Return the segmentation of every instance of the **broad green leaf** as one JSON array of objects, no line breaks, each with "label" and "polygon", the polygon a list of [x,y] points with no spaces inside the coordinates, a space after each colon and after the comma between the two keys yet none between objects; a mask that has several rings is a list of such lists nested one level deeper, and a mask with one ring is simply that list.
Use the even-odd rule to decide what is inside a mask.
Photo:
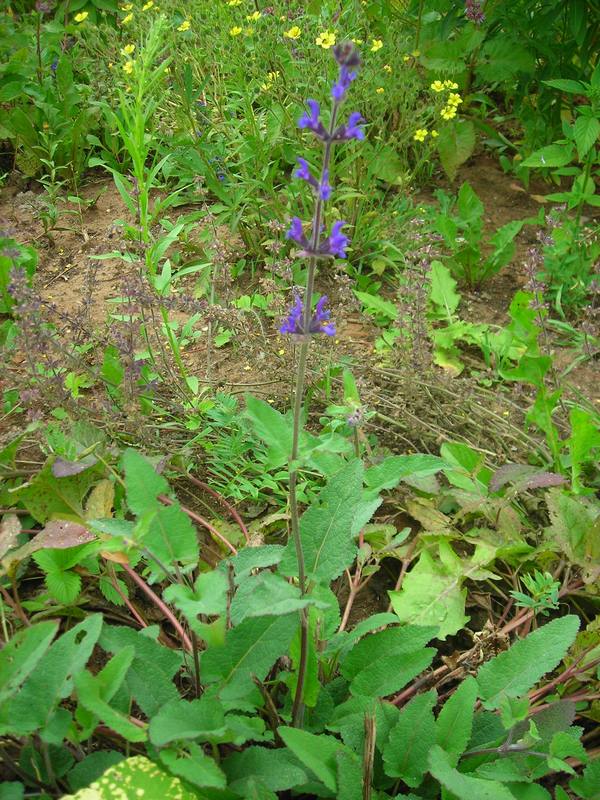
[{"label": "broad green leaf", "polygon": [[238,626],[227,632],[224,647],[211,647],[201,656],[201,671],[204,681],[208,683],[218,682],[218,695],[224,700],[241,699],[254,688],[253,676],[262,681],[277,658],[286,653],[296,629],[298,616],[248,618]]},{"label": "broad green leaf", "polygon": [[474,709],[477,698],[478,686],[473,676],[467,676],[444,705],[437,718],[436,725],[436,742],[446,753],[452,766],[456,766],[460,757],[467,748],[471,735],[473,724]]},{"label": "broad green leaf", "polygon": [[207,633],[207,624],[197,619],[201,615],[212,616],[225,614],[227,605],[227,594],[228,588],[226,575],[222,571],[214,570],[199,575],[193,588],[176,584],[167,587],[163,593],[164,599],[171,603],[184,614],[191,628],[203,639]]},{"label": "broad green leaf", "polygon": [[397,654],[391,655],[387,654],[377,659],[374,663],[357,674],[350,684],[350,690],[353,695],[364,695],[374,697],[382,697],[390,695],[405,687],[410,681],[429,666],[436,652],[433,648],[424,648],[418,652],[411,653],[398,660]]},{"label": "broad green leaf", "polygon": [[338,739],[324,734],[316,735],[303,730],[287,727],[279,727],[278,732],[285,744],[304,765],[332,792],[336,792],[337,786],[337,769],[336,754],[345,747]]},{"label": "broad green leaf", "polygon": [[74,518],[82,521],[86,513],[83,507],[84,499],[91,487],[98,479],[98,469],[93,466],[75,475],[59,478],[55,477],[52,472],[52,461],[49,461],[38,474],[13,494],[14,502],[20,501],[38,522],[45,523],[52,518],[68,520]]},{"label": "broad green leaf", "polygon": [[19,631],[6,643],[0,652],[0,705],[16,693],[21,685],[33,670],[49,648],[58,628],[58,624],[53,621],[45,621]]},{"label": "broad green leaf", "polygon": [[583,497],[569,494],[559,490],[552,490],[547,493],[547,501],[552,525],[545,529],[545,540],[553,545],[556,550],[566,555],[569,560],[582,567],[584,580],[588,583],[594,582],[600,573],[600,510]]},{"label": "broad green leaf", "polygon": [[[160,798],[160,800],[197,800],[196,793],[186,788],[179,778],[175,777],[153,762],[143,756],[136,756],[126,759],[111,767],[94,782],[93,800],[115,800],[115,787],[127,787],[127,798]],[[65,795],[62,800],[90,800],[90,789],[84,788],[71,795]]]},{"label": "broad green leaf", "polygon": [[583,160],[600,135],[600,121],[594,116],[578,116],[575,121],[573,131],[578,153],[579,159]]},{"label": "broad green leaf", "polygon": [[336,752],[337,772],[337,789],[336,800],[363,800],[364,796],[363,791],[363,772],[361,762],[356,754],[348,749],[343,749]]},{"label": "broad green leaf", "polygon": [[426,549],[422,552],[416,565],[405,577],[401,591],[389,591],[393,609],[401,621],[417,625],[436,625],[438,629],[438,637],[442,639],[459,631],[469,619],[465,614],[466,589],[461,587],[469,571],[477,571],[480,565],[472,565],[466,570],[461,560],[455,553],[448,542],[443,541],[439,542],[439,558],[434,558]]},{"label": "broad green leaf", "polygon": [[226,777],[214,759],[205,753],[199,745],[188,743],[184,751],[173,749],[162,749],[159,756],[162,763],[174,774],[194,785],[200,787],[207,787],[219,789],[226,789]]},{"label": "broad green leaf", "polygon": [[217,699],[204,696],[199,699],[189,701],[178,699],[170,702],[163,706],[160,710],[151,720],[149,729],[150,739],[153,744],[160,747],[173,741],[187,739],[206,738],[210,735],[217,735],[225,729],[225,719],[223,707]]},{"label": "broad green leaf", "polygon": [[579,81],[567,79],[554,79],[552,80],[546,80],[541,82],[551,87],[555,88],[563,92],[574,94],[585,94],[585,85]]},{"label": "broad green leaf", "polygon": [[600,432],[596,420],[586,411],[578,407],[573,407],[570,412],[569,417],[571,429],[571,435],[568,441],[571,457],[571,463],[573,490],[576,493],[581,493],[584,489],[581,479],[584,464],[595,459],[594,453],[600,446]]},{"label": "broad green leaf", "polygon": [[265,545],[258,547],[247,547],[239,551],[237,555],[229,558],[227,562],[233,565],[236,577],[238,581],[248,575],[254,570],[273,566],[279,563],[283,557],[284,547],[280,545]]},{"label": "broad green leaf", "polygon": [[401,626],[396,625],[388,627],[384,630],[365,636],[355,645],[350,653],[342,660],[341,673],[347,680],[351,681],[361,672],[368,669],[378,659],[390,656],[396,656],[400,666],[405,656],[421,652],[425,646],[437,634],[437,628],[433,627]]},{"label": "broad green leaf", "polygon": [[[184,566],[195,565],[199,556],[198,535],[190,519],[181,509],[177,503],[172,505],[157,507],[140,539],[142,544],[157,558],[165,565],[174,568],[176,561]],[[149,564],[155,577],[164,578],[164,570],[156,564],[153,560],[149,559]]]},{"label": "broad green leaf", "polygon": [[425,454],[389,456],[380,463],[370,467],[365,472],[365,483],[370,496],[387,489],[395,488],[399,482],[406,478],[419,478],[431,476],[439,472],[444,466],[444,460],[436,456]]},{"label": "broad green leaf", "polygon": [[68,783],[71,790],[76,791],[89,785],[98,778],[110,767],[124,760],[125,756],[121,753],[115,750],[100,750],[89,754],[81,761],[76,764],[68,773]]},{"label": "broad green leaf", "polygon": [[472,777],[467,774],[462,774],[451,765],[450,758],[438,745],[434,745],[429,754],[429,770],[434,777],[459,800],[515,800],[514,795],[506,788],[497,782]]},{"label": "broad green leaf", "polygon": [[230,614],[232,625],[237,626],[246,618],[251,617],[287,615],[317,602],[309,596],[302,596],[299,587],[293,585],[280,576],[267,571],[263,571],[242,581],[232,600]]},{"label": "broad green leaf", "polygon": [[25,787],[21,782],[5,781],[0,786],[0,800],[24,800],[25,794]]},{"label": "broad green leaf", "polygon": [[280,792],[289,790],[306,782],[307,778],[306,774],[290,751],[286,749],[279,749],[275,750],[257,746],[251,746],[240,752],[233,753],[226,758],[221,765],[227,776],[231,788],[235,791],[236,783],[242,784],[247,777],[254,776],[260,779],[271,791]]},{"label": "broad green leaf", "polygon": [[431,282],[430,300],[434,305],[433,313],[436,319],[443,319],[450,324],[454,319],[454,314],[460,302],[460,296],[456,291],[456,282],[452,277],[448,268],[439,261],[434,260],[431,264],[430,276]]},{"label": "broad green leaf", "polygon": [[[106,692],[101,676],[94,677],[89,671],[83,669],[75,678],[75,683],[78,701],[81,706],[124,738],[130,742],[141,742],[147,739],[146,727],[140,727],[129,720],[128,716],[110,705],[105,695],[110,696],[110,692]],[[133,659],[133,650],[128,648],[128,655]],[[112,658],[119,659],[119,655]]]},{"label": "broad green leaf", "polygon": [[421,784],[428,769],[428,753],[435,741],[436,729],[433,708],[437,699],[436,691],[432,690],[414,698],[401,710],[397,723],[390,733],[388,741],[383,751],[386,775],[401,778],[409,787],[416,788]]},{"label": "broad green leaf", "polygon": [[15,732],[23,735],[43,728],[50,719],[58,703],[73,691],[73,677],[82,671],[99,637],[102,625],[102,616],[94,613],[57,639],[38,662],[35,668],[23,685],[20,692],[5,705],[0,712],[0,732]]},{"label": "broad green leaf", "polygon": [[379,296],[365,292],[354,290],[356,296],[362,304],[366,312],[386,323],[392,322],[396,320],[398,315],[398,310],[395,304]]},{"label": "broad green leaf", "polygon": [[141,517],[145,512],[158,509],[160,505],[156,495],[169,493],[169,486],[165,478],[158,474],[150,462],[137,451],[132,449],[127,449],[122,456],[122,461],[125,474],[125,482],[128,506],[133,513]]},{"label": "broad green leaf", "polygon": [[579,626],[579,619],[572,614],[554,620],[535,630],[525,638],[516,642],[510,649],[496,656],[482,666],[477,675],[480,696],[485,708],[492,709],[498,708],[503,697],[517,697],[529,691],[542,676],[556,667],[564,656],[575,639]]},{"label": "broad green leaf", "polygon": [[456,176],[459,167],[468,160],[473,153],[476,141],[475,129],[473,123],[469,120],[456,120],[452,124],[448,124],[443,127],[437,140],[437,147],[441,164],[449,179],[453,181]]},{"label": "broad green leaf", "polygon": [[246,414],[251,420],[258,435],[268,446],[268,468],[274,468],[279,467],[287,463],[292,451],[292,421],[289,415],[284,416],[266,402],[250,395],[246,395]]},{"label": "broad green leaf", "polygon": [[522,167],[537,168],[555,168],[565,166],[571,162],[573,157],[573,148],[569,142],[564,144],[554,144],[546,146],[536,151],[522,162]]},{"label": "broad green leaf", "polygon": [[[306,573],[309,578],[317,582],[328,583],[340,575],[353,561],[358,550],[353,534],[355,517],[362,506],[362,487],[363,469],[360,461],[354,460],[334,475],[320,493],[317,502],[305,511],[300,522],[300,532],[303,545]],[[282,573],[288,575],[297,575],[296,550],[290,537],[280,568]]]},{"label": "broad green leaf", "polygon": [[586,766],[581,776],[571,780],[569,786],[582,800],[600,800],[600,759],[597,758]]}]

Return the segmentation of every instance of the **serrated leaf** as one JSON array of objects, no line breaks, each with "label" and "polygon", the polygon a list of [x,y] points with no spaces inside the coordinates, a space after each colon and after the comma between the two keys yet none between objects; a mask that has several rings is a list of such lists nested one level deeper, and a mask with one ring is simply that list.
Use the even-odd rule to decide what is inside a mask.
[{"label": "serrated leaf", "polygon": [[309,596],[302,596],[299,588],[291,584],[279,575],[266,571],[247,578],[241,582],[231,603],[230,616],[232,624],[236,626],[240,624],[242,620],[248,617],[273,616],[280,616],[292,613],[316,602]]},{"label": "serrated leaf", "polygon": [[441,164],[449,179],[453,181],[456,176],[459,167],[468,160],[473,153],[476,141],[475,129],[473,123],[468,120],[457,120],[452,124],[448,124],[443,127],[437,140],[437,147]]},{"label": "serrated leaf", "polygon": [[[199,557],[198,535],[190,519],[176,503],[168,506],[159,506],[155,511],[141,537],[141,541],[156,558],[173,569],[176,561],[184,566],[195,565]],[[150,565],[155,576],[164,578],[164,570],[151,560]]]},{"label": "serrated leaf", "polygon": [[235,783],[242,782],[249,776],[254,776],[261,780],[270,791],[279,792],[287,791],[306,782],[307,778],[305,773],[289,750],[285,749],[274,749],[256,746],[251,746],[242,751],[230,754],[222,763],[222,767],[226,774],[231,788],[235,790]]},{"label": "serrated leaf", "polygon": [[58,624],[53,621],[45,621],[19,631],[5,644],[0,652],[0,705],[16,692],[49,648],[58,628]]},{"label": "serrated leaf", "polygon": [[286,652],[296,631],[298,616],[294,616],[252,618],[246,619],[237,627],[227,632],[224,647],[210,647],[201,657],[201,670],[204,681],[208,683],[218,683],[218,695],[224,700],[241,699],[254,688],[253,675],[262,681],[277,658]]},{"label": "serrated leaf", "polygon": [[420,652],[424,647],[437,634],[437,629],[433,627],[403,626],[395,625],[388,627],[384,630],[365,636],[356,644],[352,650],[343,660],[341,666],[341,673],[347,680],[351,681],[361,672],[368,669],[377,659],[395,655],[400,665],[405,656]]},{"label": "serrated leaf", "polygon": [[579,626],[579,619],[572,614],[552,621],[532,632],[525,638],[515,643],[509,650],[499,654],[481,667],[477,675],[480,696],[486,709],[498,708],[503,697],[518,697],[529,691],[542,676],[556,667],[564,656],[575,639]]},{"label": "serrated leaf", "polygon": [[432,690],[412,699],[400,712],[398,720],[391,732],[383,753],[386,774],[392,777],[401,778],[409,787],[416,788],[421,784],[428,769],[428,753],[435,740],[436,730],[433,708],[437,699],[436,691]]},{"label": "serrated leaf", "polygon": [[378,659],[369,667],[359,672],[350,684],[350,690],[353,695],[364,695],[374,697],[382,697],[390,695],[402,689],[415,677],[425,670],[430,664],[436,652],[434,648],[423,648],[421,651],[404,656],[399,663],[397,654],[391,655],[387,654]]},{"label": "serrated leaf", "polygon": [[137,451],[132,449],[128,449],[123,453],[122,460],[125,476],[125,483],[127,495],[127,503],[131,511],[138,516],[142,516],[145,512],[157,509],[160,505],[156,495],[169,493],[169,486],[165,478],[157,473],[151,463]]},{"label": "serrated leaf", "polygon": [[456,766],[461,756],[467,748],[472,732],[475,703],[477,699],[478,686],[473,676],[467,676],[444,705],[437,718],[436,725],[436,742],[446,753],[452,766]]},{"label": "serrated leaf", "polygon": [[573,157],[573,149],[570,143],[564,144],[554,144],[546,146],[534,152],[522,162],[522,167],[537,168],[556,168],[565,166],[571,162]]},{"label": "serrated leaf", "polygon": [[71,790],[75,791],[88,786],[105,772],[109,768],[124,760],[125,756],[121,753],[115,750],[103,750],[91,753],[73,767],[68,774],[68,783]]},{"label": "serrated leaf", "polygon": [[337,767],[336,754],[345,747],[340,741],[333,737],[325,734],[316,735],[303,730],[287,727],[279,727],[278,732],[285,744],[304,765],[332,792],[336,792],[337,786]]},{"label": "serrated leaf", "polygon": [[438,745],[434,745],[429,754],[429,768],[432,775],[459,800],[515,800],[515,796],[505,787],[496,781],[491,781],[473,777],[467,774],[462,774],[451,765],[450,758]]},{"label": "serrated leaf", "polygon": [[45,581],[49,594],[60,603],[65,605],[69,605],[75,602],[81,591],[81,578],[77,573],[70,571],[54,571],[46,573]]},{"label": "serrated leaf", "polygon": [[192,743],[188,743],[185,750],[165,749],[160,750],[160,760],[168,768],[170,772],[182,778],[195,786],[219,789],[226,789],[226,777],[213,758],[204,753],[201,747]]},{"label": "serrated leaf", "polygon": [[574,124],[573,132],[578,152],[579,159],[583,160],[598,138],[600,134],[600,121],[594,116],[578,116]]},{"label": "serrated leaf", "polygon": [[431,269],[430,273],[431,283],[430,298],[435,307],[434,312],[436,318],[443,318],[449,323],[454,320],[454,314],[460,302],[460,296],[456,291],[456,282],[452,277],[448,268],[439,261],[435,260],[431,264]]},{"label": "serrated leaf", "polygon": [[365,472],[365,483],[370,496],[379,492],[396,487],[404,478],[421,478],[433,475],[441,471],[445,463],[443,459],[436,456],[424,454],[389,456],[380,463],[370,467]]},{"label": "serrated leaf", "polygon": [[600,800],[600,759],[596,759],[589,764],[585,768],[582,775],[570,781],[569,788],[579,796],[583,800]]},{"label": "serrated leaf", "polygon": [[217,699],[205,696],[199,699],[188,701],[177,699],[170,702],[163,706],[155,716],[151,719],[149,731],[151,742],[159,747],[177,740],[203,738],[223,732],[225,728],[225,716],[223,707]]},{"label": "serrated leaf", "polygon": [[79,704],[97,718],[103,722],[126,740],[132,742],[141,742],[147,739],[146,729],[139,727],[128,719],[127,715],[114,708],[104,699],[102,682],[86,670],[82,670],[75,678],[75,682]]}]

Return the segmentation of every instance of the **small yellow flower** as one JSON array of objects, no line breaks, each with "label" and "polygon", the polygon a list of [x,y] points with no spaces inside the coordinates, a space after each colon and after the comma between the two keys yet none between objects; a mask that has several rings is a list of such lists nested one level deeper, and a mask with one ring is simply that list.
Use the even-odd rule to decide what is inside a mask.
[{"label": "small yellow flower", "polygon": [[434,138],[438,137],[439,135],[438,131],[434,129],[433,128],[430,132],[431,137]]},{"label": "small yellow flower", "polygon": [[129,12],[121,21],[121,25],[126,25],[133,20],[133,13]]},{"label": "small yellow flower", "polygon": [[444,120],[448,121],[452,119],[457,116],[457,111],[455,106],[445,106],[441,111],[441,116]]},{"label": "small yellow flower", "polygon": [[336,41],[336,36],[334,32],[325,31],[319,35],[316,40],[316,44],[324,49],[328,49],[335,45]]},{"label": "small yellow flower", "polygon": [[121,49],[121,55],[128,56],[132,55],[136,49],[136,45],[134,44],[128,44]]},{"label": "small yellow flower", "polygon": [[424,141],[428,134],[428,133],[427,129],[417,129],[414,134],[413,137],[414,140],[419,142],[423,142]]},{"label": "small yellow flower", "polygon": [[229,31],[230,36],[234,37],[240,35],[242,32],[242,28],[238,26],[233,26]]},{"label": "small yellow flower", "polygon": [[242,2],[242,0],[229,0],[228,3],[228,5],[232,7],[240,5]]},{"label": "small yellow flower", "polygon": [[122,11],[128,12],[132,10],[133,9],[133,5],[132,3],[128,3],[121,6],[120,7]]},{"label": "small yellow flower", "polygon": [[359,38],[354,38],[351,40],[355,45],[359,46],[363,44],[363,40]]},{"label": "small yellow flower", "polygon": [[135,60],[129,60],[123,64],[123,71],[128,75],[132,74],[135,64]]},{"label": "small yellow flower", "polygon": [[385,91],[386,90],[382,87],[378,87],[376,90],[376,93],[379,94],[383,94]]},{"label": "small yellow flower", "polygon": [[177,28],[177,31],[181,32],[185,32],[189,30],[191,26],[190,20],[185,19]]},{"label": "small yellow flower", "polygon": [[152,0],[148,0],[142,7],[142,11],[146,11],[152,8],[154,4],[154,1]]},{"label": "small yellow flower", "polygon": [[301,34],[301,30],[299,26],[293,26],[288,30],[283,33],[283,37],[291,39],[298,39]]},{"label": "small yellow flower", "polygon": [[371,52],[376,52],[382,48],[383,44],[382,40],[378,39],[373,39],[371,49],[370,47]]},{"label": "small yellow flower", "polygon": [[450,93],[447,99],[448,106],[457,106],[463,102],[459,94],[455,93]]},{"label": "small yellow flower", "polygon": [[246,16],[246,20],[249,21],[256,21],[260,19],[262,14],[258,11],[256,11],[251,14]]},{"label": "small yellow flower", "polygon": [[413,51],[412,52],[411,54],[413,58],[419,58],[421,54],[420,52],[421,51],[417,49]]},{"label": "small yellow flower", "polygon": [[404,55],[403,57],[403,61],[406,62],[410,61],[410,56],[408,55]]},{"label": "small yellow flower", "polygon": [[443,86],[444,84],[444,88],[452,90],[456,90],[459,88],[457,83],[454,82],[449,80],[445,80]]},{"label": "small yellow flower", "polygon": [[430,89],[437,93],[443,92],[445,87],[444,88],[444,83],[438,80],[436,80],[430,85]]},{"label": "small yellow flower", "polygon": [[277,79],[279,77],[280,73],[279,71],[271,71],[273,72],[268,72],[267,75],[268,80],[273,81]]},{"label": "small yellow flower", "polygon": [[108,68],[111,69],[112,69],[114,65],[113,62],[109,62],[108,64]]},{"label": "small yellow flower", "polygon": [[389,65],[387,64],[383,66],[383,70],[388,73],[392,73],[392,67]]},{"label": "small yellow flower", "polygon": [[74,17],[74,21],[77,23],[81,23],[85,21],[89,15],[90,14],[86,11],[78,13]]}]

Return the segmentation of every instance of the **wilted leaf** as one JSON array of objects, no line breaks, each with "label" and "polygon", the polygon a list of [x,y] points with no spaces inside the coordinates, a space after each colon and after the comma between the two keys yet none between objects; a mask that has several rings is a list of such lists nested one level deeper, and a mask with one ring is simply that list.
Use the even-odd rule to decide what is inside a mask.
[{"label": "wilted leaf", "polygon": [[59,456],[53,461],[51,469],[54,476],[58,478],[70,477],[79,474],[97,463],[98,459],[94,455],[89,455],[77,461],[68,461]]},{"label": "wilted leaf", "polygon": [[16,514],[6,514],[0,523],[0,559],[17,544],[17,538],[21,530],[21,524]]}]

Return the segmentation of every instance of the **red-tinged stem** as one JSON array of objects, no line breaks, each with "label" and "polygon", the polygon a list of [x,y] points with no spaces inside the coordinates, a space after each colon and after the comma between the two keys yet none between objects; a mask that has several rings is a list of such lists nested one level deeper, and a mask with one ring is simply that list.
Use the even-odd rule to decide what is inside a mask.
[{"label": "red-tinged stem", "polygon": [[129,610],[132,615],[143,629],[149,626],[148,625],[135,608],[129,599],[119,587],[115,572],[113,567],[109,564],[109,571],[113,587],[119,595]]},{"label": "red-tinged stem", "polygon": [[[236,555],[238,551],[228,540],[225,536],[218,531],[210,522],[186,507],[180,504],[181,510],[193,520],[204,527],[211,533],[229,549],[233,555]],[[164,495],[158,495],[158,499],[165,505],[173,505],[175,501]]]},{"label": "red-tinged stem", "polygon": [[153,602],[171,623],[179,635],[186,650],[192,653],[194,648],[190,639],[185,631],[171,610],[164,602],[151,588],[132,568],[123,563],[123,568],[131,578],[139,587]]},{"label": "red-tinged stem", "polygon": [[235,507],[228,502],[222,495],[207,484],[190,474],[186,474],[187,478],[200,488],[201,488],[217,500],[229,513],[239,526],[245,538],[247,543],[250,541],[250,534],[244,522]]}]

